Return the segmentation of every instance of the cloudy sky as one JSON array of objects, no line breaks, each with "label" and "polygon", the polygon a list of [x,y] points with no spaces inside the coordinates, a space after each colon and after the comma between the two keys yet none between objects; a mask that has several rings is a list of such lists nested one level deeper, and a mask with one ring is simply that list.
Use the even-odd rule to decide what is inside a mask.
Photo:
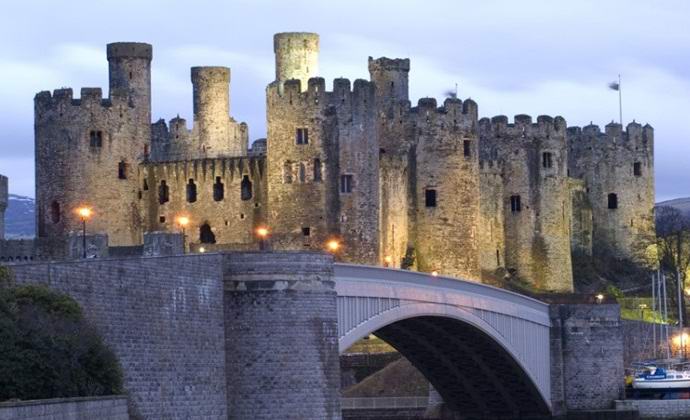
[{"label": "cloudy sky", "polygon": [[73,0],[66,2],[24,0],[4,3],[0,19],[0,173],[10,176],[10,192],[33,196],[33,96],[37,91],[65,87],[108,86],[105,43],[117,41],[142,41],[154,44],[153,79],[153,118],[173,118],[177,113],[191,121],[191,86],[188,69],[195,65],[221,65],[232,67],[231,110],[234,117],[249,124],[251,140],[265,136],[264,86],[273,79],[272,34],[284,31],[313,31],[321,34],[321,75],[328,80],[338,77],[367,78],[367,56],[411,57],[410,91],[413,101],[426,96],[440,97],[458,83],[460,98],[471,97],[478,102],[481,116],[528,114],[564,115],[570,125],[605,124],[618,117],[618,95],[605,87],[621,73],[623,78],[624,121],[650,122],[655,127],[657,200],[690,195],[690,2],[683,0],[560,0],[484,1],[326,0],[229,0],[221,1]]}]

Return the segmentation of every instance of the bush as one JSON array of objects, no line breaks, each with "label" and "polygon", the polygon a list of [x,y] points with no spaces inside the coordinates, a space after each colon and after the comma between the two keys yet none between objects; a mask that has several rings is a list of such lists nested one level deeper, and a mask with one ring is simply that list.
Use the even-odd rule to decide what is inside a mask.
[{"label": "bush", "polygon": [[23,286],[0,289],[0,401],[17,398],[22,400],[67,397],[92,396],[117,394],[122,392],[122,374],[115,355],[105,346],[95,329],[85,321],[80,305],[68,296],[41,286]]}]

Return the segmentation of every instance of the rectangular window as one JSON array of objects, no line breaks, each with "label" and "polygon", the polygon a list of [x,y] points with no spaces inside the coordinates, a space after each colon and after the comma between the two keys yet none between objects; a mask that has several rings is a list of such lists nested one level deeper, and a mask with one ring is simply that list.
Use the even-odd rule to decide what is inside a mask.
[{"label": "rectangular window", "polygon": [[304,227],[303,226],[302,231],[303,236],[307,237],[310,236],[310,227]]},{"label": "rectangular window", "polygon": [[638,177],[642,176],[642,171],[641,162],[634,162],[634,168],[633,166],[634,172],[634,176],[636,176]]},{"label": "rectangular window", "polygon": [[545,168],[552,168],[553,164],[552,159],[552,153],[548,152],[544,152],[542,161],[544,169]]},{"label": "rectangular window", "polygon": [[89,135],[90,139],[90,146],[93,147],[98,147],[98,148],[102,147],[102,141],[103,135],[102,131],[90,131]]},{"label": "rectangular window", "polygon": [[126,162],[122,161],[118,163],[118,179],[127,179],[127,166]]},{"label": "rectangular window", "polygon": [[471,155],[471,141],[469,140],[464,140],[463,143],[463,151],[464,157],[470,157]]},{"label": "rectangular window", "polygon": [[613,193],[609,193],[611,194],[608,194],[608,209],[617,209],[618,207],[618,205],[617,194]]},{"label": "rectangular window", "polygon": [[436,207],[437,205],[437,191],[434,189],[426,189],[425,192],[425,206],[428,207]]},{"label": "rectangular window", "polygon": [[351,193],[353,189],[353,175],[341,175],[340,190],[341,193]]},{"label": "rectangular window", "polygon": [[296,144],[300,145],[307,144],[309,143],[308,134],[308,129],[306,128],[297,128],[296,131]]},{"label": "rectangular window", "polygon": [[518,195],[514,195],[510,197],[511,201],[511,212],[515,213],[516,212],[520,212],[521,210],[521,197]]}]

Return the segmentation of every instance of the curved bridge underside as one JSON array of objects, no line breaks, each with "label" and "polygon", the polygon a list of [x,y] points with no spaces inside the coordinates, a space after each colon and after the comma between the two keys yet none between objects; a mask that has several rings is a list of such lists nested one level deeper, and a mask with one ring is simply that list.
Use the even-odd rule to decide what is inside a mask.
[{"label": "curved bridge underside", "polygon": [[371,267],[337,264],[335,268],[336,290],[338,294],[338,311],[340,351],[344,351],[361,338],[373,333],[393,346],[404,356],[429,380],[452,410],[467,418],[504,418],[549,416],[550,410],[550,374],[548,305],[498,288],[455,279],[432,277],[427,274]]}]

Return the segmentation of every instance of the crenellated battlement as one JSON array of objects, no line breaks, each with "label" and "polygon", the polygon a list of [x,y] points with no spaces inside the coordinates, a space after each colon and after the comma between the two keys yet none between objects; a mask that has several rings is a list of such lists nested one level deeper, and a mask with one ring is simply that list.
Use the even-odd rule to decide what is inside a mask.
[{"label": "crenellated battlement", "polygon": [[265,164],[265,157],[261,156],[245,156],[241,157],[231,157],[196,159],[174,160],[151,162],[146,162],[141,164],[145,176],[149,174],[154,175],[156,179],[181,180],[194,179],[200,181],[214,181],[216,177],[220,177],[232,180],[245,174],[249,174],[253,178],[259,178],[263,176]]},{"label": "crenellated battlement", "polygon": [[514,117],[513,123],[510,123],[508,117],[504,115],[495,116],[491,118],[483,118],[479,120],[479,127],[480,133],[484,136],[489,136],[515,138],[548,137],[555,135],[565,135],[567,126],[565,119],[560,116],[553,117],[545,115],[538,116],[535,124],[531,116],[524,114],[519,114]]},{"label": "crenellated battlement", "polygon": [[134,42],[117,42],[115,43],[111,43],[107,45],[107,59],[132,58],[139,58],[151,60],[152,58],[152,45],[146,43]]},{"label": "crenellated battlement", "polygon": [[62,115],[68,109],[65,107],[86,107],[89,112],[93,112],[93,106],[105,108],[110,108],[114,105],[131,108],[135,106],[125,97],[114,95],[110,98],[103,98],[102,88],[93,88],[85,87],[81,89],[79,98],[73,97],[73,88],[65,88],[55,89],[52,93],[49,91],[42,91],[36,94],[34,100],[35,106],[38,112],[37,116],[41,116],[45,113],[51,111],[59,111]]},{"label": "crenellated battlement", "polygon": [[466,131],[475,130],[476,126],[478,108],[476,102],[470,99],[463,101],[457,98],[446,98],[441,107],[437,106],[437,99],[428,97],[419,99],[416,107],[410,108],[410,114],[414,119],[416,126],[423,127],[431,123],[439,125],[441,129],[454,129],[461,128]]},{"label": "crenellated battlement", "polygon": [[496,159],[480,159],[479,163],[480,175],[502,175],[503,171],[503,161]]},{"label": "crenellated battlement", "polygon": [[639,151],[641,146],[647,148],[653,147],[654,129],[648,124],[642,125],[634,120],[627,125],[624,131],[622,125],[613,121],[605,126],[604,131],[597,125],[591,124],[583,127],[573,126],[567,128],[567,136],[569,144],[577,149],[584,147],[590,147],[594,148],[603,147],[623,150],[627,149]]},{"label": "crenellated battlement", "polygon": [[324,78],[309,78],[306,90],[302,90],[302,82],[297,79],[291,79],[284,82],[272,82],[268,88],[269,100],[275,101],[279,106],[294,107],[302,107],[306,106],[326,109],[328,106],[354,105],[358,104],[367,108],[374,106],[374,83],[363,79],[356,79],[352,85],[348,78],[337,78],[332,81],[332,90],[328,91]]},{"label": "crenellated battlement", "polygon": [[405,72],[409,72],[410,68],[410,61],[408,58],[402,59],[399,58],[393,59],[385,57],[382,57],[375,59],[369,55],[368,60],[368,68],[370,72],[393,71],[399,72],[400,71]]}]

